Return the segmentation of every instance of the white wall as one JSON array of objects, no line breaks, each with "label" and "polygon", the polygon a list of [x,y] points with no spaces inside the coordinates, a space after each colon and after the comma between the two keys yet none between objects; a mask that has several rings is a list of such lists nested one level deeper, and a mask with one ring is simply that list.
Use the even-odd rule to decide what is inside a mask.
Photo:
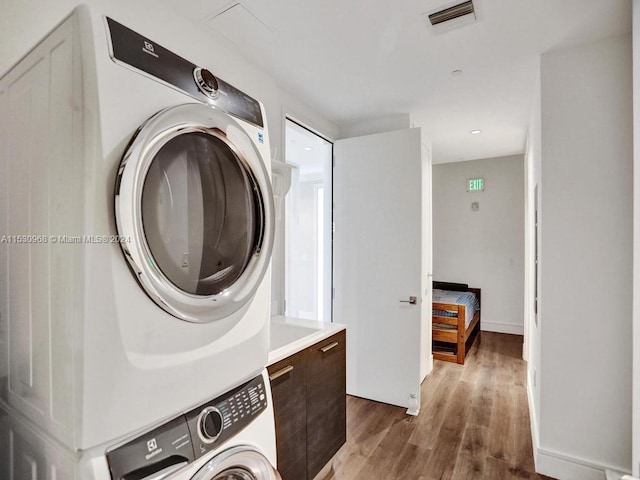
[{"label": "white wall", "polygon": [[632,114],[631,39],[628,35],[542,55],[541,59],[540,218],[540,273],[539,352],[531,347],[532,363],[538,366],[538,397],[531,395],[539,424],[535,464],[540,472],[560,479],[577,480],[604,478],[604,469],[631,471],[631,408],[632,202]]},{"label": "white wall", "polygon": [[396,114],[392,115],[387,115],[371,119],[367,119],[357,122],[352,122],[349,124],[341,125],[341,138],[347,138],[386,132],[405,129],[414,127],[409,114]]},{"label": "white wall", "polygon": [[[433,165],[433,258],[434,280],[465,283],[482,289],[482,330],[523,334],[524,224],[524,160],[522,155],[506,157]],[[484,177],[486,189],[482,192],[466,192],[466,180],[473,177]],[[479,211],[471,211],[472,202],[479,202]]]},{"label": "white wall", "polygon": [[634,237],[633,304],[633,441],[633,473],[636,477],[640,477],[640,83],[640,0],[633,0],[633,105],[634,127],[634,210],[633,233]]}]

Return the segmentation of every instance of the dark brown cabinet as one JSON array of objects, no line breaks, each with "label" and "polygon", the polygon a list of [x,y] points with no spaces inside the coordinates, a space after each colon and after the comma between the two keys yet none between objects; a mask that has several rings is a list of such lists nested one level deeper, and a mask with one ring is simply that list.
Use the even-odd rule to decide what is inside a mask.
[{"label": "dark brown cabinet", "polygon": [[346,441],[346,332],[342,331],[268,367],[271,383],[276,426],[277,454],[278,470],[284,480],[312,480]]},{"label": "dark brown cabinet", "polygon": [[273,400],[276,429],[277,453],[277,465],[283,480],[306,479],[306,467],[307,463],[306,450],[307,419],[305,370],[306,364],[304,352],[300,352],[268,367],[268,371],[271,378],[271,387]]},{"label": "dark brown cabinet", "polygon": [[308,349],[307,362],[307,479],[312,480],[346,441],[346,363],[345,332],[343,331]]}]

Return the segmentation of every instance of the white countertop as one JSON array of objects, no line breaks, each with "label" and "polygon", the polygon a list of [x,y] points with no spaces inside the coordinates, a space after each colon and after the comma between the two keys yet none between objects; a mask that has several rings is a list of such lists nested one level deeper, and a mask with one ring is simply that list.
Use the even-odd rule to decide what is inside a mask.
[{"label": "white countertop", "polygon": [[320,322],[282,316],[276,316],[271,318],[270,331],[270,342],[271,348],[268,358],[268,366],[273,364],[338,332],[346,329],[346,326],[342,324],[329,322]]}]

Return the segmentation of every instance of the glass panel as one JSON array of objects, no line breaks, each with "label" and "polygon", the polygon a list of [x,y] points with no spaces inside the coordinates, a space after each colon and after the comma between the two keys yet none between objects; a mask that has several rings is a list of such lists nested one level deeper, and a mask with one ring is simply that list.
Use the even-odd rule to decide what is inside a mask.
[{"label": "glass panel", "polygon": [[250,473],[243,469],[236,468],[226,471],[219,475],[212,480],[256,480],[256,478]]},{"label": "glass panel", "polygon": [[233,284],[245,269],[254,250],[259,231],[258,200],[246,171],[233,151],[219,138],[203,133],[196,132],[179,135],[167,142],[156,155],[145,178],[142,197],[142,221],[146,239],[154,261],[165,276],[180,289],[190,294],[205,295],[218,294]]},{"label": "glass panel", "polygon": [[285,274],[286,296],[286,314],[293,317],[330,322],[331,318],[332,212],[332,144],[315,134],[293,122],[286,120],[286,162],[297,167],[292,171],[291,186],[286,198],[285,228],[286,232],[286,270]]}]

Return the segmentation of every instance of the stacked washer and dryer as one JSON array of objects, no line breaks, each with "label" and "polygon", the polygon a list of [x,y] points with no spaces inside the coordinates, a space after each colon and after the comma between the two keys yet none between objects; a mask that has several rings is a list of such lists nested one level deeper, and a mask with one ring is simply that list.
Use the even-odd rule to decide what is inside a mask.
[{"label": "stacked washer and dryer", "polygon": [[269,266],[274,234],[274,209],[269,177],[270,149],[263,104],[211,73],[207,65],[197,65],[171,50],[171,32],[166,39],[146,37],[150,21],[129,15],[126,7],[107,4],[109,12],[79,6],[0,80],[0,470],[0,478],[14,480],[76,479],[81,480],[269,480],[280,478],[275,468],[275,434],[269,382],[264,370],[267,361],[270,290]]}]

